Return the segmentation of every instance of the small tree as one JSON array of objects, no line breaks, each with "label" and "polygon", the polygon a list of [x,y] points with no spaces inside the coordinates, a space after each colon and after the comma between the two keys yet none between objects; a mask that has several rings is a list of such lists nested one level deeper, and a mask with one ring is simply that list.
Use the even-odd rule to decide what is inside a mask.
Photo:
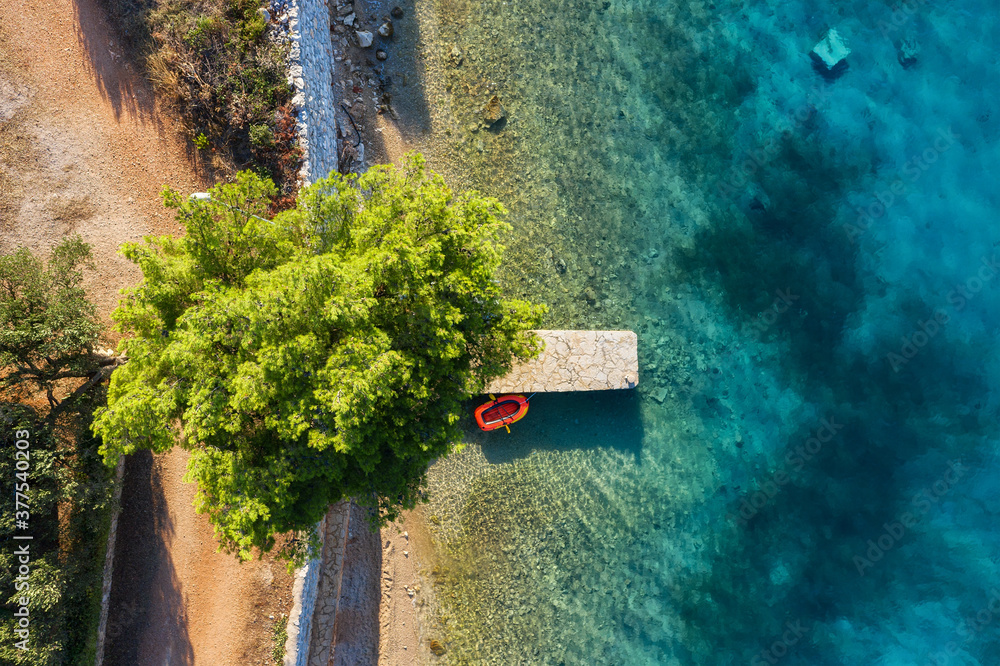
[{"label": "small tree", "polygon": [[83,267],[94,268],[90,248],[79,236],[65,238],[54,250],[47,265],[24,248],[11,255],[0,256],[0,368],[4,369],[0,381],[0,391],[7,391],[16,386],[29,390],[45,391],[51,408],[56,408],[60,404],[53,393],[56,382],[65,379],[91,377],[101,368],[101,360],[93,352],[101,327],[97,320],[95,307],[88,301],[81,285]]},{"label": "small tree", "polygon": [[169,190],[164,197],[187,229],[184,238],[148,238],[145,245],[125,245],[124,255],[141,266],[145,280],[129,293],[113,316],[121,330],[134,336],[122,343],[131,361],[112,376],[108,406],[94,421],[108,460],[142,447],[164,452],[178,441],[193,452],[187,477],[198,482],[197,508],[209,514],[224,549],[249,559],[253,548],[272,549],[275,534],[312,527],[332,502],[351,495],[368,504],[379,519],[388,520],[418,502],[429,462],[448,453],[461,436],[457,423],[465,401],[520,360],[536,354],[537,338],[526,332],[540,323],[543,307],[503,298],[492,277],[501,259],[502,205],[472,192],[456,196],[437,175],[427,173],[420,155],[409,155],[399,169],[379,165],[360,177],[333,175],[302,191],[297,207],[269,221],[261,219],[274,187],[246,172],[233,184],[214,187],[211,200],[185,201]]}]

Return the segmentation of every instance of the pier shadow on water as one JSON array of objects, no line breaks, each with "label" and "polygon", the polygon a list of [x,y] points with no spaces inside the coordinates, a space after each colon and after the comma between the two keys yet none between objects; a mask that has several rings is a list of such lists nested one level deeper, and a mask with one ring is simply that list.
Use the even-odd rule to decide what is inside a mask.
[{"label": "pier shadow on water", "polygon": [[639,411],[639,397],[635,390],[611,390],[588,392],[538,393],[530,398],[528,415],[511,426],[510,435],[504,430],[485,432],[479,429],[472,415],[476,407],[488,400],[486,395],[469,401],[468,416],[463,420],[464,442],[480,444],[487,460],[492,464],[509,463],[538,450],[586,450],[601,447],[612,448],[630,455],[639,463],[643,436],[643,429]]}]

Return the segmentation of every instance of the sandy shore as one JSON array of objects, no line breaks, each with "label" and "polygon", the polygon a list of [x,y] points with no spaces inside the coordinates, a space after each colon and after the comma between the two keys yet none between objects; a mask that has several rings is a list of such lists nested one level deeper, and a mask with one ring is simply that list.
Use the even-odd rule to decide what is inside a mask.
[{"label": "sandy shore", "polygon": [[332,666],[362,666],[366,665],[405,666],[433,663],[437,660],[430,650],[430,640],[437,638],[431,621],[433,602],[429,573],[433,566],[433,545],[425,529],[421,510],[409,512],[401,519],[375,533],[369,529],[365,512],[352,505],[337,619],[335,648]]}]

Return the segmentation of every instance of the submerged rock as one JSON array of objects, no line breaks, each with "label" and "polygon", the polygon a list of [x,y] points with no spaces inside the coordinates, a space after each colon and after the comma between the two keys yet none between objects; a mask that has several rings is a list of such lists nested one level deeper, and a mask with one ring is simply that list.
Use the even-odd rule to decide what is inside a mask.
[{"label": "submerged rock", "polygon": [[394,32],[394,27],[391,21],[385,21],[378,29],[378,34],[385,38],[389,38],[393,36]]},{"label": "submerged rock", "polygon": [[371,46],[373,42],[373,34],[368,31],[355,31],[358,39],[358,43],[361,48],[367,48]]},{"label": "submerged rock", "polygon": [[463,61],[463,56],[461,51],[457,45],[453,45],[450,51],[449,56],[449,61],[452,65],[456,67],[461,65]]},{"label": "submerged rock", "polygon": [[380,49],[376,51],[376,59],[380,61],[385,61],[388,57],[388,55],[386,51]]},{"label": "submerged rock", "polygon": [[401,7],[395,5],[390,12],[391,16],[396,19],[400,19],[404,17],[404,12]]},{"label": "submerged rock", "polygon": [[494,95],[484,106],[481,111],[483,121],[489,126],[493,125],[506,117],[506,112],[498,96]]},{"label": "submerged rock", "polygon": [[920,49],[919,43],[913,38],[903,39],[898,48],[898,60],[903,68],[908,68],[916,64]]},{"label": "submerged rock", "polygon": [[830,29],[821,41],[810,51],[814,66],[820,73],[829,78],[835,78],[841,75],[847,68],[846,56],[851,52],[835,29]]}]

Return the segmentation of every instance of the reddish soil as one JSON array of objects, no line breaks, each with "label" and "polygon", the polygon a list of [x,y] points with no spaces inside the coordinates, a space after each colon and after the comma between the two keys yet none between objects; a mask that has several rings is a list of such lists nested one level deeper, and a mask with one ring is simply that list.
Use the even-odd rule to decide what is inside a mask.
[{"label": "reddish soil", "polygon": [[[166,182],[186,192],[204,189],[173,119],[156,107],[155,98],[124,55],[94,0],[0,0],[0,203],[0,253],[24,246],[44,256],[66,234],[79,233],[93,248],[98,268],[86,277],[88,293],[106,320],[116,303],[120,289],[135,285],[141,276],[136,268],[116,254],[120,244],[146,235],[176,233],[177,224],[159,202],[159,191]],[[238,666],[270,663],[274,619],[290,607],[291,581],[282,564],[268,559],[240,565],[232,556],[218,553],[210,524],[192,508],[194,487],[181,481],[188,454],[179,450],[159,456],[136,454],[127,463],[105,663],[111,666],[177,665]]]}]

